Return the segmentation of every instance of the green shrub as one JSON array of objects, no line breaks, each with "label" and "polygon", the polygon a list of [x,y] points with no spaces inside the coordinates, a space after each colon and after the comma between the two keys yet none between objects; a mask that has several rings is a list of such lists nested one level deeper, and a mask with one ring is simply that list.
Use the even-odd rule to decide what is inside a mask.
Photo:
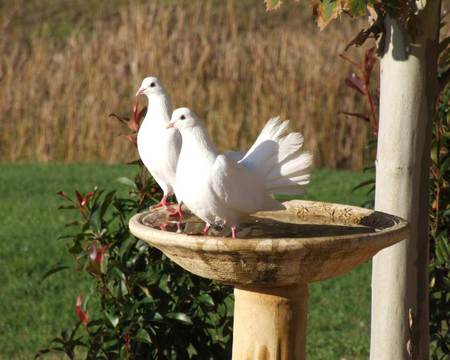
[{"label": "green shrub", "polygon": [[[84,297],[80,294],[76,300],[75,310],[79,320],[71,329],[63,331],[47,348],[37,352],[36,358],[48,352],[63,352],[72,360],[76,354],[86,353],[86,359],[189,359],[200,353],[203,359],[229,359],[231,354],[232,320],[233,301],[231,289],[214,282],[189,274],[171,261],[160,252],[132,236],[128,229],[128,218],[154,203],[161,194],[143,166],[139,164],[139,171],[134,180],[123,178],[118,179],[132,188],[128,197],[121,198],[113,191],[107,193],[97,188],[83,196],[77,191],[73,199],[63,192],[58,193],[66,202],[60,208],[74,211],[78,218],[67,225],[76,230],[73,234],[61,236],[68,241],[68,250],[75,260],[75,270],[86,272],[92,279],[93,285],[90,294]],[[46,276],[68,268],[67,266],[59,266],[49,271]]]},{"label": "green shrub", "polygon": [[448,359],[450,355],[450,150],[450,87],[448,83],[449,78],[450,52],[448,45],[450,37],[441,41],[441,52],[439,62],[439,79],[442,90],[439,98],[433,132],[431,158],[430,215],[430,312],[431,357],[433,360]]}]

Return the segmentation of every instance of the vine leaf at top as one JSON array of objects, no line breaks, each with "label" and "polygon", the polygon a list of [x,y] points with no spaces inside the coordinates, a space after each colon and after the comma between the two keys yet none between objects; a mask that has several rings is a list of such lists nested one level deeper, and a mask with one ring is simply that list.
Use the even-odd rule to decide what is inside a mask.
[{"label": "vine leaf at top", "polygon": [[[427,0],[414,1],[396,0],[310,0],[312,7],[315,20],[320,29],[323,30],[326,26],[343,13],[353,17],[367,16],[369,20],[370,26],[361,30],[349,44],[347,48],[353,45],[358,46],[362,45],[368,38],[374,38],[376,41],[379,55],[383,52],[383,19],[388,15],[398,21],[413,35],[416,33],[416,26],[415,21],[416,15],[426,6]],[[267,11],[278,9],[282,4],[283,0],[264,0]],[[292,0],[297,2],[299,0]]]},{"label": "vine leaf at top", "polygon": [[278,9],[281,6],[282,2],[281,0],[264,0],[264,1],[266,7],[266,11],[270,11]]},{"label": "vine leaf at top", "polygon": [[341,3],[340,0],[334,1],[336,0],[325,0],[316,2],[313,6],[313,13],[320,30],[322,31],[331,21],[337,18],[342,11]]}]

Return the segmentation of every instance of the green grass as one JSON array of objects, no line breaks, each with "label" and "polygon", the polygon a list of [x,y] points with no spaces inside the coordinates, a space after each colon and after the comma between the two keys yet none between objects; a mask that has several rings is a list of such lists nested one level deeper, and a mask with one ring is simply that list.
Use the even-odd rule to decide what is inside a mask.
[{"label": "green grass", "polygon": [[[52,337],[75,320],[74,303],[78,292],[86,292],[89,286],[87,278],[71,271],[61,272],[40,284],[40,279],[45,272],[56,263],[71,263],[63,241],[56,239],[57,235],[65,231],[63,224],[74,216],[69,212],[55,210],[62,201],[54,194],[60,190],[71,192],[76,188],[83,192],[90,191],[96,184],[102,187],[120,189],[125,194],[126,188],[113,180],[120,176],[132,176],[135,168],[121,165],[110,166],[97,164],[81,165],[0,164],[0,217],[2,226],[0,236],[0,359],[31,359],[36,350],[45,346]],[[370,302],[370,264],[365,264],[354,271],[337,279],[312,285],[309,305],[308,354],[310,359],[363,359],[368,358]],[[359,205],[366,199],[365,191],[351,192],[352,187],[368,176],[357,172],[343,171],[317,170],[313,175],[307,198],[311,199]]]}]

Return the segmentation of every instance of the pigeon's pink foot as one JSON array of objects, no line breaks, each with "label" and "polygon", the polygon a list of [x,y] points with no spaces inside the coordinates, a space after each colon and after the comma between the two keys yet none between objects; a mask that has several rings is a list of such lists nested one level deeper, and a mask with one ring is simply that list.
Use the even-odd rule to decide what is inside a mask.
[{"label": "pigeon's pink foot", "polygon": [[236,233],[237,229],[236,231],[236,226],[232,226],[231,229],[232,234],[232,238],[236,238]]},{"label": "pigeon's pink foot", "polygon": [[168,208],[167,209],[167,210],[170,215],[170,217],[178,217],[178,219],[180,222],[183,218],[183,213],[181,207],[181,203],[178,203],[176,209]]},{"label": "pigeon's pink foot", "polygon": [[177,229],[177,233],[182,233],[182,223],[181,221],[177,221],[176,223]]},{"label": "pigeon's pink foot", "polygon": [[208,232],[211,226],[210,224],[206,223],[204,228],[202,232],[204,236],[205,235],[208,235]]},{"label": "pigeon's pink foot", "polygon": [[175,210],[169,207],[170,206],[174,204],[167,201],[169,195],[164,195],[160,202],[157,204],[150,207],[150,210],[158,209],[159,208],[164,207],[166,211],[167,212],[168,212],[170,216],[177,214],[179,214],[181,211],[178,210],[178,206]]},{"label": "pigeon's pink foot", "polygon": [[164,195],[160,202],[157,204],[150,207],[150,210],[155,209],[162,207],[167,207],[169,205],[167,201],[168,195]]}]

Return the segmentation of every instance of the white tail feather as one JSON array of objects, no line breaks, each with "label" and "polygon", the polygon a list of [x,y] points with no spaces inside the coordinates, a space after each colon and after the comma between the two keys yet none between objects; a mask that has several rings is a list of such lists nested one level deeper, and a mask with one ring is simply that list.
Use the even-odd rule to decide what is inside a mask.
[{"label": "white tail feather", "polygon": [[268,176],[268,179],[273,180],[282,177],[291,177],[305,173],[309,172],[309,168],[311,164],[312,160],[312,155],[308,152],[303,153],[294,155],[295,157],[291,156],[285,161],[279,164],[279,166],[272,168],[272,169]]},{"label": "white tail feather", "polygon": [[309,184],[310,174],[305,174],[300,176],[292,177],[283,177],[266,183],[266,189],[270,190],[271,191],[272,189],[281,187],[298,186]]},{"label": "white tail feather", "polygon": [[312,162],[312,155],[309,153],[301,153],[300,150],[303,144],[304,139],[301,133],[291,133],[286,135],[289,121],[281,121],[278,116],[269,120],[259,135],[255,142],[239,163],[248,168],[252,168],[257,169],[265,179],[265,187],[268,194],[299,194],[303,193],[302,186],[309,182],[309,168]]},{"label": "white tail feather", "polygon": [[279,140],[279,150],[277,155],[279,163],[283,162],[288,157],[296,152],[302,147],[304,139],[302,133],[290,133]]},{"label": "white tail feather", "polygon": [[245,166],[251,168],[256,168],[261,169],[273,155],[277,153],[279,147],[278,143],[280,139],[286,132],[289,121],[281,121],[279,117],[274,117],[268,121],[259,135],[255,142],[245,155],[240,162]]}]

